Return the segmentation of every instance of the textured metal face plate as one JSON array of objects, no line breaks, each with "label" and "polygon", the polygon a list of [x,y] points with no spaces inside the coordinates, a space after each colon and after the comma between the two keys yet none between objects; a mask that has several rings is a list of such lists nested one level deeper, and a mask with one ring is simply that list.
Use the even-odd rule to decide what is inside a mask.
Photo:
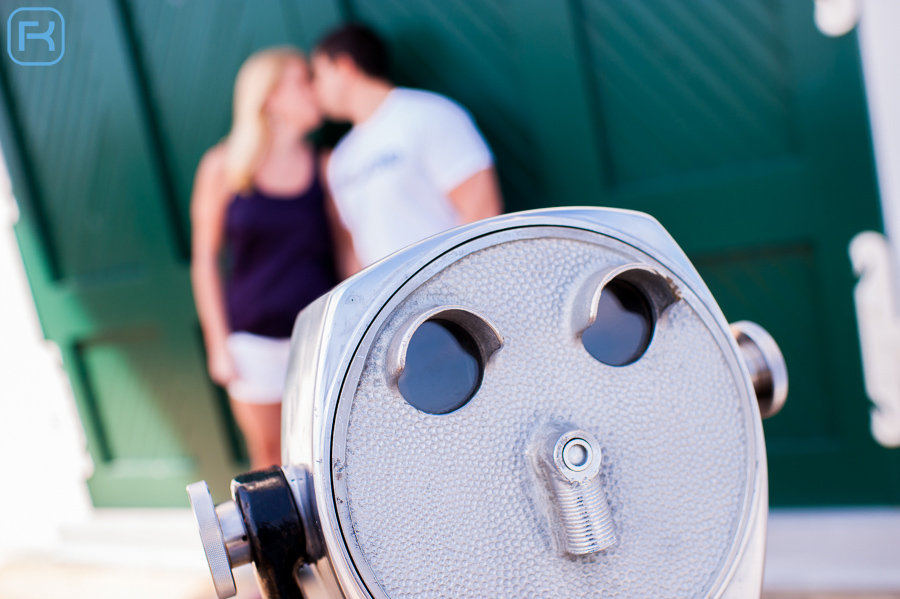
[{"label": "textured metal face plate", "polygon": [[[332,467],[335,498],[342,531],[359,574],[373,595],[391,597],[636,597],[706,597],[715,593],[735,556],[749,507],[754,465],[752,416],[744,383],[715,320],[684,284],[675,280],[684,296],[662,315],[647,353],[633,365],[611,368],[591,358],[571,329],[574,296],[589,276],[607,267],[636,261],[650,264],[674,279],[663,267],[637,250],[600,235],[582,233],[581,239],[536,237],[502,243],[466,255],[408,293],[360,351],[366,358],[358,382],[346,380],[338,412],[348,414],[347,426],[335,428]],[[470,307],[490,319],[504,338],[504,346],[491,358],[480,390],[467,405],[450,414],[430,415],[411,407],[385,377],[386,351],[396,331],[410,317],[430,308],[452,304]],[[603,450],[602,476],[619,541],[616,546],[592,557],[570,558],[559,553],[526,452],[537,433],[553,422],[566,422],[595,434]]]}]

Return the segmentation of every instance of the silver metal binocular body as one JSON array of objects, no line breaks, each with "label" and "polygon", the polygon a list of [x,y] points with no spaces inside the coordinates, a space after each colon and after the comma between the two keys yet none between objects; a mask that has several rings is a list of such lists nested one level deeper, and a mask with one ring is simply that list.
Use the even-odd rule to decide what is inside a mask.
[{"label": "silver metal binocular body", "polygon": [[[787,374],[777,344],[754,323],[728,324],[706,286],[679,247],[653,218],[630,211],[569,207],[507,215],[450,230],[398,252],[343,283],[300,313],[295,328],[283,412],[283,468],[232,483],[235,500],[217,507],[218,537],[211,527],[209,491],[192,485],[192,502],[206,523],[204,544],[221,597],[231,592],[224,568],[253,559],[267,596],[394,599],[402,597],[760,597],[767,513],[767,474],[760,411],[777,412],[787,395]],[[270,528],[269,516],[282,523],[285,534],[266,544],[257,537]],[[268,514],[280,500],[284,515]]]}]

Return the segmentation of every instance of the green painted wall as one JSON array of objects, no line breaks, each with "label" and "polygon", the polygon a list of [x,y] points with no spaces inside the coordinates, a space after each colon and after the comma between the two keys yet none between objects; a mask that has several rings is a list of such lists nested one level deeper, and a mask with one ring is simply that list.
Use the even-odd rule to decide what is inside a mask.
[{"label": "green painted wall", "polygon": [[[89,484],[96,505],[185,505],[184,484],[203,477],[216,484],[214,495],[224,499],[230,477],[244,467],[243,451],[223,396],[209,381],[188,279],[188,204],[194,170],[203,151],[228,131],[232,81],[242,60],[256,49],[287,42],[308,50],[321,34],[344,19],[363,20],[390,41],[398,83],[444,92],[469,107],[494,148],[509,210],[558,205],[605,205],[648,211],[663,223],[694,260],[730,320],[753,319],[770,330],[783,347],[791,375],[791,396],[783,413],[766,423],[773,505],[900,503],[900,467],[896,453],[877,447],[868,432],[868,400],[864,397],[851,293],[854,282],[846,248],[855,232],[881,228],[856,37],[824,38],[813,25],[811,0],[331,0],[53,1],[66,20],[66,55],[51,67],[25,67],[0,59],[0,132],[22,217],[16,229],[45,333],[61,347],[97,468]],[[0,6],[3,20],[19,5]]]}]

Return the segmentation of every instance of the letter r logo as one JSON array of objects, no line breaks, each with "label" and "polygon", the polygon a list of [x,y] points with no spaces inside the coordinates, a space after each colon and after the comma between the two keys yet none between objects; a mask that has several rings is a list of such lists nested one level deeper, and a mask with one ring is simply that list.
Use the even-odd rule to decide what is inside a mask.
[{"label": "letter r logo", "polygon": [[52,52],[55,50],[55,44],[51,36],[55,27],[55,21],[50,21],[47,30],[42,33],[30,33],[24,34],[25,27],[38,27],[40,22],[34,21],[19,21],[19,52],[25,52],[25,39],[41,39],[47,42],[49,51]]},{"label": "letter r logo", "polygon": [[25,66],[47,66],[55,64],[61,59],[65,51],[65,23],[60,11],[49,7],[24,7],[15,10],[10,14],[7,25],[7,51],[11,59],[18,64]]}]

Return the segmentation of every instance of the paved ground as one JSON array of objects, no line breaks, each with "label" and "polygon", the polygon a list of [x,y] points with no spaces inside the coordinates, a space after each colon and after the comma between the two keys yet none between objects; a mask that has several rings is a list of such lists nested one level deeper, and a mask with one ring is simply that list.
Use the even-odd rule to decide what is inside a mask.
[{"label": "paved ground", "polygon": [[[103,510],[91,511],[87,517],[60,524],[55,541],[29,547],[23,544],[29,537],[11,533],[15,528],[0,531],[0,599],[216,599],[192,515],[188,509],[154,510]],[[898,518],[889,513],[856,511],[843,515],[829,512],[825,514],[781,512],[774,512],[770,520],[768,589],[762,599],[900,599],[900,585],[890,576],[900,565]],[[260,599],[251,566],[243,566],[235,575],[240,599]],[[849,577],[839,571],[848,550],[873,567],[863,576]],[[886,539],[870,535],[851,540],[850,530],[868,529],[884,531]],[[812,555],[802,537],[824,547],[825,554]],[[803,576],[791,578],[784,575],[789,569],[802,570]],[[827,560],[843,549],[844,558]],[[867,542],[873,545],[867,553],[862,545]],[[797,554],[813,556],[804,562]],[[786,589],[823,589],[791,592]],[[855,592],[838,592],[847,588],[859,590]],[[889,592],[875,592],[875,589],[894,589]]]},{"label": "paved ground", "polygon": [[[107,567],[46,562],[42,560],[29,559],[0,566],[0,598],[6,599],[107,599],[216,599],[211,581],[206,573],[174,570],[133,567]],[[762,599],[900,599],[900,593],[891,594],[777,593],[765,593]],[[259,597],[252,574],[246,570],[238,574],[237,581],[240,599],[252,599]]]},{"label": "paved ground", "polygon": [[771,593],[764,593],[762,599],[896,599],[900,598],[900,594],[860,594],[856,593],[848,594],[803,593],[795,594]]},{"label": "paved ground", "polygon": [[215,599],[211,581],[196,573],[137,568],[110,567],[57,563],[51,563],[41,560],[26,560],[10,563],[0,568],[0,596],[4,599],[48,599],[65,597],[71,599],[108,599],[128,597],[134,599],[164,598],[175,599]]},{"label": "paved ground", "polygon": [[[217,599],[208,573],[155,568],[127,567],[115,567],[53,562],[34,558],[8,563],[0,568],[0,599],[102,599]],[[252,572],[244,570],[235,577],[239,592],[238,599],[256,599],[260,597]]]}]

